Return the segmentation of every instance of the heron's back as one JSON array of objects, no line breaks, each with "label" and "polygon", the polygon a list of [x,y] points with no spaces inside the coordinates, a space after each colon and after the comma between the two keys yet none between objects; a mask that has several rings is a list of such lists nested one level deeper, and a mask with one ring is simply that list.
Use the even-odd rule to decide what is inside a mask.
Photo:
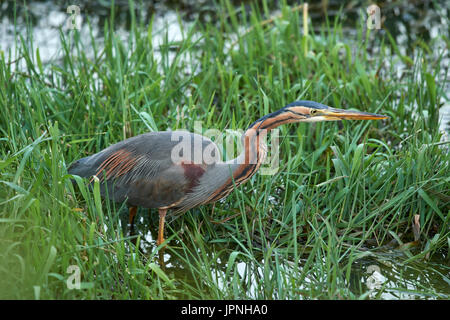
[{"label": "heron's back", "polygon": [[[100,180],[102,194],[108,193],[109,198],[120,203],[127,200],[130,205],[152,208],[170,207],[180,204],[190,191],[195,188],[204,172],[214,165],[219,155],[219,151],[212,141],[200,135],[183,131],[164,131],[147,133],[124,140],[109,147],[93,155],[78,160],[72,163],[68,170],[69,173],[83,177],[97,176]],[[205,162],[204,150],[208,150],[209,157]],[[211,158],[212,153],[218,156],[215,158]]]}]

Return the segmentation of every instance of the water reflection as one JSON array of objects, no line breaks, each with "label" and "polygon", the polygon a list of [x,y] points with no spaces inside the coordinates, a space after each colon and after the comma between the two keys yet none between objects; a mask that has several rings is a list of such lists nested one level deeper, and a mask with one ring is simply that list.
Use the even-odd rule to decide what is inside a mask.
[{"label": "water reflection", "polygon": [[[153,258],[170,277],[206,292],[216,287],[225,296],[232,296],[232,292],[243,294],[242,298],[257,299],[267,298],[280,299],[296,297],[297,299],[310,298],[310,291],[321,297],[327,298],[328,282],[330,276],[322,269],[306,264],[308,256],[302,257],[296,262],[280,251],[273,253],[269,261],[262,255],[250,258],[234,244],[206,243],[199,247],[194,243],[189,243],[191,237],[185,237],[182,244],[177,238],[172,239],[160,257],[156,253],[156,239],[158,230],[158,215],[156,211],[149,214],[149,210],[141,209],[136,218],[135,233],[141,236],[140,249],[142,259]],[[430,261],[415,261],[403,264],[407,257],[401,250],[381,249],[371,251],[371,255],[357,260],[352,263],[348,282],[341,285],[356,297],[363,295],[369,299],[446,299],[450,296],[450,269],[443,254],[436,253]],[[129,231],[127,224],[128,216],[127,210],[123,210],[121,214],[122,229],[124,234]],[[339,267],[345,275],[348,261],[341,261]],[[167,230],[166,238],[170,238],[172,232]],[[180,294],[178,298],[193,298]],[[327,263],[325,259],[321,263],[324,267]],[[131,253],[135,249],[130,248]],[[233,264],[229,265],[230,260]]]},{"label": "water reflection", "polygon": [[392,251],[392,252],[381,253],[383,257],[364,259],[355,263],[352,272],[350,284],[354,289],[364,287],[370,292],[369,298],[394,299],[447,299],[450,292],[450,285],[448,277],[450,270],[445,264],[444,256],[436,255],[433,261],[425,262],[416,262],[405,264],[400,263],[406,258],[399,252]]},{"label": "water reflection", "polygon": [[[443,141],[450,141],[450,102],[447,102],[440,108],[439,113],[439,129],[440,131],[443,135],[441,139]],[[447,95],[450,96],[450,89]]]}]

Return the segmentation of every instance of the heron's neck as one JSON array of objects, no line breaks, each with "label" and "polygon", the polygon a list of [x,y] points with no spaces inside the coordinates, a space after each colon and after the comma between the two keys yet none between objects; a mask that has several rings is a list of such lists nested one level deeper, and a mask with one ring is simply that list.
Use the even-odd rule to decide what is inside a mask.
[{"label": "heron's neck", "polygon": [[288,115],[286,116],[282,109],[281,109],[254,122],[244,133],[242,137],[243,146],[243,150],[240,155],[236,158],[216,166],[215,168],[214,193],[209,197],[207,202],[214,202],[226,196],[236,187],[250,179],[257,171],[265,159],[267,154],[267,146],[265,142],[269,131],[285,123],[296,122]]},{"label": "heron's neck", "polygon": [[288,112],[283,108],[279,110],[269,114],[257,120],[248,127],[247,131],[252,129],[254,130],[267,132],[284,124],[298,122],[300,119],[293,117],[292,113]]},{"label": "heron's neck", "polygon": [[232,171],[235,184],[238,185],[244,182],[254,175],[266,158],[267,154],[267,148],[266,141],[269,131],[283,124],[294,122],[298,122],[287,113],[285,113],[282,109],[265,116],[259,119],[249,126],[242,136],[243,150],[241,154],[236,158],[228,162],[228,163],[232,164]]},{"label": "heron's neck", "polygon": [[243,147],[242,151],[234,161],[238,165],[235,170],[236,171],[240,170],[242,166],[257,165],[258,169],[264,159],[265,159],[267,153],[267,149],[266,142],[267,134],[269,130],[249,128],[244,133],[241,138]]},{"label": "heron's neck", "polygon": [[[242,140],[244,148],[242,153],[235,159],[240,164],[247,165],[258,164],[257,169],[265,158],[267,153],[267,147],[265,142],[269,131],[281,125],[294,122],[298,122],[298,119],[293,117],[289,112],[285,112],[283,108],[259,119],[250,125],[243,135]],[[239,168],[235,169],[239,171]]]},{"label": "heron's neck", "polygon": [[214,169],[214,177],[213,186],[211,189],[215,190],[208,198],[208,200],[204,203],[214,202],[230,194],[232,190],[251,178],[259,168],[265,159],[267,152],[267,148],[264,141],[266,135],[263,130],[248,130],[242,135],[243,146],[243,150],[240,155],[236,158],[223,163],[217,164]]}]

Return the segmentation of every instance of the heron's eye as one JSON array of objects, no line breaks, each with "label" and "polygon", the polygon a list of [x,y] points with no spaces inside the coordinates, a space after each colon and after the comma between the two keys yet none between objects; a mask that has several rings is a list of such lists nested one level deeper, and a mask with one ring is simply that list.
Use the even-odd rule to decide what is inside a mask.
[{"label": "heron's eye", "polygon": [[318,113],[316,109],[310,109],[310,115],[313,116],[317,115],[317,113]]}]

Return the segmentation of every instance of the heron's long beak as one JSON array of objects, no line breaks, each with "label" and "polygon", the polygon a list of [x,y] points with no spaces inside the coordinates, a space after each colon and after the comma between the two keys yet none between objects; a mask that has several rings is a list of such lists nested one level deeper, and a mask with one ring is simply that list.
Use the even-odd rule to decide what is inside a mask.
[{"label": "heron's long beak", "polygon": [[318,110],[319,111],[317,115],[324,118],[326,120],[344,120],[342,119],[351,120],[377,120],[390,118],[388,116],[371,113],[356,111],[347,110],[332,108],[328,109]]}]

